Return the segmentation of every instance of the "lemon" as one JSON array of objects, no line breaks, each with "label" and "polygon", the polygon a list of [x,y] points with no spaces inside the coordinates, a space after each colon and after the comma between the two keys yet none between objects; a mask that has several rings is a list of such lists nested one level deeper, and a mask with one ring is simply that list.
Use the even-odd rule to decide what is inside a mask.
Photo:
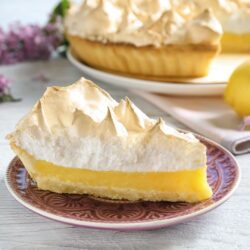
[{"label": "lemon", "polygon": [[224,94],[225,101],[232,106],[235,111],[241,116],[249,116],[250,114],[250,60],[248,60],[236,68],[230,77],[229,81]]}]

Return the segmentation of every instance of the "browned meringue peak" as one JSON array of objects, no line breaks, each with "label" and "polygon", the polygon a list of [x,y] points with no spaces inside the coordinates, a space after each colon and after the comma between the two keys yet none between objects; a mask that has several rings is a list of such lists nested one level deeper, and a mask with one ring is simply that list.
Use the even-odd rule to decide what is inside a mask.
[{"label": "browned meringue peak", "polygon": [[219,22],[213,15],[211,11],[212,10],[206,9],[201,14],[190,20],[187,24],[187,31],[186,36],[187,40],[191,43],[198,44],[206,44],[209,42],[212,44],[218,44],[220,40],[220,34],[222,34],[223,33],[222,28]]},{"label": "browned meringue peak", "polygon": [[127,3],[123,5],[121,22],[120,23],[117,32],[118,33],[124,32],[125,33],[131,32],[138,29],[138,28],[143,26],[143,24],[141,20],[137,17],[132,9],[130,2],[125,2]]},{"label": "browned meringue peak", "polygon": [[108,93],[89,80],[82,78],[70,86],[64,87],[49,87],[39,101],[35,105],[30,113],[25,116],[18,124],[14,134],[22,133],[22,131],[30,131],[29,134],[39,136],[40,133],[51,134],[57,136],[64,135],[68,138],[69,135],[75,137],[88,136],[97,136],[101,137],[112,136],[126,136],[130,132],[144,132],[154,125],[155,121],[147,116],[140,110],[127,98],[118,104]]},{"label": "browned meringue peak", "polygon": [[[89,125],[83,121],[88,119],[84,116],[88,116],[94,123],[99,123],[106,118],[109,119],[111,115],[107,116],[108,108],[112,109],[118,104],[107,92],[100,88],[92,82],[83,78],[82,78],[75,83],[67,87],[48,87],[41,99],[36,104],[30,113],[20,121],[16,129],[25,129],[26,126],[36,126],[51,133],[60,133],[61,129],[72,127],[72,124],[78,120],[80,115],[82,116],[82,120],[81,128]],[[78,123],[80,127],[79,121]]]},{"label": "browned meringue peak", "polygon": [[149,134],[153,135],[153,134],[157,133],[166,134],[164,135],[173,134],[179,134],[174,128],[167,126],[164,120],[160,117],[161,118],[158,118],[155,124],[151,128],[149,132]]},{"label": "browned meringue peak", "polygon": [[155,120],[151,119],[147,116],[138,108],[130,101],[128,97],[126,97],[125,100],[122,99],[119,104],[115,107],[114,111],[118,119],[125,127],[128,131],[129,132],[144,132],[149,129],[155,124]]},{"label": "browned meringue peak", "polygon": [[116,33],[113,33],[108,35],[108,39],[110,42],[119,43],[123,43],[132,44],[139,47],[141,46],[154,45],[159,45],[159,41],[155,39],[155,37],[150,34],[147,29],[148,25],[148,24],[143,23],[137,15],[129,8],[125,8],[123,11],[122,20]]},{"label": "browned meringue peak", "polygon": [[183,17],[177,12],[172,10],[164,12],[157,22],[153,23],[151,27],[149,27],[149,32],[156,37],[156,35],[160,36],[162,40],[161,43],[166,44],[177,44],[181,43],[192,44],[218,44],[222,33],[222,29],[220,24],[210,11],[206,9],[200,14],[187,20]]},{"label": "browned meringue peak", "polygon": [[[68,119],[68,116],[66,119],[65,114],[72,114],[75,109],[79,109],[85,114],[91,117],[94,121],[98,122],[104,119],[107,111],[107,106],[112,108],[117,105],[117,102],[105,91],[92,82],[82,77],[78,81],[71,85],[67,87],[49,87],[43,96],[40,100],[43,109],[47,117],[51,115],[51,121],[55,117],[60,121],[64,121]],[[58,109],[62,111],[58,115]],[[72,120],[70,118],[70,123]]]},{"label": "browned meringue peak", "polygon": [[[170,37],[170,34],[167,34],[168,30],[165,26],[170,25],[170,22],[173,21],[179,22],[177,14],[170,11],[165,11],[159,19],[154,21],[149,18],[140,16],[139,11],[134,11],[135,8],[132,8],[131,5],[127,5],[123,12],[123,20],[117,32],[118,33],[110,34],[109,39],[111,42],[131,43],[139,47],[142,46],[153,45],[157,47],[161,46],[163,41],[166,36]],[[169,18],[165,18],[165,14],[169,16]],[[161,19],[164,18],[165,22]]]},{"label": "browned meringue peak", "polygon": [[109,107],[107,107],[107,110],[106,115],[102,121],[98,122],[94,121],[91,117],[85,114],[80,110],[75,110],[74,115],[74,119],[71,126],[68,129],[71,135],[78,136],[96,136],[100,138],[103,138],[111,136],[127,136],[128,133],[126,129],[123,124],[119,121],[118,120],[113,110]]},{"label": "browned meringue peak", "polygon": [[[122,12],[122,10],[114,5],[108,1],[101,0],[91,1],[87,0],[79,7],[74,6],[69,9],[68,14],[65,20],[65,23],[67,32],[73,32],[74,36],[76,33],[81,36],[86,36],[90,38],[90,39],[94,39],[106,41],[107,39],[106,35],[110,33],[116,32],[120,24]],[[112,12],[112,15],[109,13]]]},{"label": "browned meringue peak", "polygon": [[250,1],[248,0],[217,0],[205,1],[201,3],[197,0],[196,2],[200,9],[205,8],[211,8],[213,11],[216,17],[220,22],[222,26],[224,31],[227,32],[240,34],[249,33],[250,31],[250,27],[249,23],[250,21]]},{"label": "browned meringue peak", "polygon": [[178,12],[168,10],[168,11],[163,12],[159,19],[150,27],[150,29],[160,33],[164,32],[165,34],[172,33],[174,28],[177,26],[180,26],[184,24],[185,22],[184,18],[182,18],[182,16],[177,13]]},{"label": "browned meringue peak", "polygon": [[243,5],[241,4],[245,1],[239,0],[215,0],[205,1],[195,0],[194,2],[197,8],[201,10],[205,8],[210,8],[217,14],[229,14],[235,11],[240,7]]},{"label": "browned meringue peak", "polygon": [[150,137],[145,139],[150,139],[148,138],[153,137],[157,134],[162,137],[163,136],[173,136],[182,140],[187,141],[198,142],[198,141],[194,136],[193,134],[189,133],[183,133],[178,131],[172,127],[166,125],[165,121],[160,117],[156,122],[151,128],[148,132],[147,136]]},{"label": "browned meringue peak", "polygon": [[[153,136],[156,134],[163,134],[165,135],[170,134],[174,134],[178,132],[173,128],[166,126],[166,125],[163,119],[162,118],[158,118],[154,125],[153,125],[149,131],[148,136],[152,137]],[[166,130],[170,129],[169,130],[169,131]]]},{"label": "browned meringue peak", "polygon": [[155,1],[149,0],[138,0],[134,1],[132,0],[131,2],[135,3],[138,8],[139,9],[143,11],[149,15],[152,15],[157,14],[162,11],[162,10],[164,7],[161,0],[153,0]]},{"label": "browned meringue peak", "polygon": [[71,85],[67,87],[61,87],[68,93],[69,101],[72,105],[91,117],[94,120],[98,122],[102,120],[106,114],[107,107],[110,107],[112,109],[118,104],[110,95],[110,94],[91,81],[81,77],[78,81]]},{"label": "browned meringue peak", "polygon": [[63,138],[68,141],[78,141],[82,138],[97,138],[109,140],[124,137],[128,138],[124,140],[147,140],[152,137],[155,133],[175,136],[184,140],[197,141],[194,137],[187,134],[183,134],[170,127],[166,126],[164,121],[160,118],[157,123],[155,120],[148,117],[127,98],[118,104],[109,94],[90,81],[82,78],[78,82],[66,87],[49,87],[40,100],[36,104],[30,113],[29,113],[18,123],[14,132],[7,137],[11,142],[19,144],[25,137],[31,140],[35,140],[43,142],[52,137],[58,139]]},{"label": "browned meringue peak", "polygon": [[142,22],[146,22],[154,20],[158,18],[161,14],[164,9],[166,9],[166,5],[165,3],[164,5],[162,0],[129,0],[110,0],[113,4],[124,10],[128,10],[133,12]]},{"label": "browned meringue peak", "polygon": [[98,122],[94,121],[91,117],[83,113],[83,111],[81,110],[76,109],[73,114],[73,120],[71,126],[67,127],[63,127],[65,134],[69,134],[73,137],[93,136],[95,137],[104,138],[112,136],[127,136],[128,133],[126,129],[117,119],[115,115],[113,110],[109,107],[107,107],[107,110],[106,115],[102,121]]},{"label": "browned meringue peak", "polygon": [[[142,46],[153,45],[157,47],[167,44],[185,44],[187,37],[184,35],[188,33],[188,43],[197,44],[197,38],[194,33],[198,30],[202,33],[201,43],[213,44],[220,38],[221,34],[218,27],[219,24],[215,22],[213,15],[202,15],[191,23],[193,16],[185,15],[185,13],[178,14],[178,4],[166,13],[166,7],[162,8],[157,12],[158,1],[148,1],[149,6],[151,4],[156,5],[152,8],[157,15],[152,15],[146,11],[148,8],[145,0],[129,1],[116,0],[96,1],[96,5],[91,6],[87,3],[86,11],[83,6],[76,11],[70,10],[65,20],[66,29],[68,34],[75,35],[91,40],[103,42],[122,43],[132,44],[138,47]],[[189,31],[189,21],[191,27],[194,31]],[[140,7],[140,4],[145,4],[145,7]]]},{"label": "browned meringue peak", "polygon": [[128,134],[126,129],[122,123],[120,123],[115,115],[113,110],[108,107],[108,111],[106,116],[104,120],[98,126],[96,131],[100,130],[99,131],[100,135],[101,136],[106,133],[119,136],[125,136]]},{"label": "browned meringue peak", "polygon": [[163,5],[161,0],[153,0],[155,1],[149,0],[139,0],[135,1],[130,1],[132,10],[136,15],[146,26],[151,24],[154,21],[158,19],[161,15],[165,8],[165,6]]},{"label": "browned meringue peak", "polygon": [[191,18],[196,15],[203,10],[204,10],[204,6],[203,9],[201,9],[199,7],[201,3],[206,1],[194,0],[196,1],[178,0],[169,0],[171,8],[169,9],[174,10],[184,17],[187,18]]},{"label": "browned meringue peak", "polygon": [[155,22],[148,28],[148,32],[155,37],[157,37],[160,42],[160,43],[167,44],[178,42],[184,39],[180,36],[183,36],[184,29],[183,31],[183,25],[185,21],[177,12],[168,10],[163,13],[159,19]]}]

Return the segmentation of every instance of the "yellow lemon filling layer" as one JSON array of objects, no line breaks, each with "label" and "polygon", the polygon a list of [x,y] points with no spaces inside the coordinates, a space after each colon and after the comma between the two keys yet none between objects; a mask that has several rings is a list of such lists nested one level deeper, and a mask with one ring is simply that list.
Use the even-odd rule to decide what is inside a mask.
[{"label": "yellow lemon filling layer", "polygon": [[222,52],[241,53],[250,53],[250,34],[238,34],[226,32],[227,33],[224,33],[221,40],[222,48]]},{"label": "yellow lemon filling layer", "polygon": [[212,193],[211,189],[207,183],[206,166],[193,170],[188,170],[173,172],[130,172],[108,171],[96,171],[85,169],[62,167],[46,161],[36,159],[25,151],[14,145],[11,146],[23,163],[32,178],[37,182],[38,188],[59,193],[66,193],[89,194],[96,196],[114,199],[143,200],[160,201],[158,200],[176,201],[197,202],[211,197]]}]

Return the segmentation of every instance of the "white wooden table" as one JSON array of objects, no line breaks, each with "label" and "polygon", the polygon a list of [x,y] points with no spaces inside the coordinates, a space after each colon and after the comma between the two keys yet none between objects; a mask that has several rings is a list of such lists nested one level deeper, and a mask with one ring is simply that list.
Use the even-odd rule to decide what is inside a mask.
[{"label": "white wooden table", "polygon": [[[6,188],[3,179],[5,170],[9,162],[14,156],[4,137],[9,132],[13,130],[16,123],[33,105],[48,85],[31,79],[36,75],[43,71],[50,79],[49,85],[71,83],[79,78],[82,74],[74,68],[65,60],[56,60],[48,62],[27,63],[10,66],[0,66],[0,74],[4,74],[13,80],[13,94],[24,99],[20,102],[0,104],[0,250],[11,249],[132,249],[237,249],[250,249],[250,154],[236,157],[242,170],[242,179],[239,187],[231,199],[215,210],[185,223],[164,229],[154,231],[136,232],[118,232],[79,228],[55,222],[37,215],[23,207],[11,197]],[[117,99],[127,95],[144,111],[151,116],[162,116],[169,124],[186,129],[184,126],[140,98],[130,94],[125,90],[112,87],[104,84],[99,84]],[[18,4],[23,8],[31,9],[33,3],[35,9],[39,9],[39,4],[45,3],[42,10],[48,10],[47,6],[51,5],[51,1],[14,1],[1,0],[0,7],[0,25],[5,25],[12,17],[7,15],[15,2],[15,10]]]}]

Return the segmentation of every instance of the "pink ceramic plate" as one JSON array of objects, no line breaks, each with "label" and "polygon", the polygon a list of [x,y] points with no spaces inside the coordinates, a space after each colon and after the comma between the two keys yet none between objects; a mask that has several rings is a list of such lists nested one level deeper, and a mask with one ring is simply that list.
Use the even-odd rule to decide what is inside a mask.
[{"label": "pink ceramic plate", "polygon": [[16,200],[17,200],[26,207],[35,212],[51,219],[70,224],[80,226],[96,228],[122,230],[142,230],[159,228],[179,223],[196,216],[205,213],[221,204],[229,198],[238,185],[240,173],[237,163],[232,155],[226,150],[217,144],[203,137],[199,137],[202,142],[207,146],[208,166],[208,181],[213,190],[213,197],[200,203],[190,204],[182,202],[170,203],[172,202],[147,202],[139,201],[135,202],[110,200],[83,195],[63,194],[54,193],[37,189],[36,184],[32,181],[20,160],[17,157],[13,159],[8,168],[6,175],[6,183],[9,190]]}]

